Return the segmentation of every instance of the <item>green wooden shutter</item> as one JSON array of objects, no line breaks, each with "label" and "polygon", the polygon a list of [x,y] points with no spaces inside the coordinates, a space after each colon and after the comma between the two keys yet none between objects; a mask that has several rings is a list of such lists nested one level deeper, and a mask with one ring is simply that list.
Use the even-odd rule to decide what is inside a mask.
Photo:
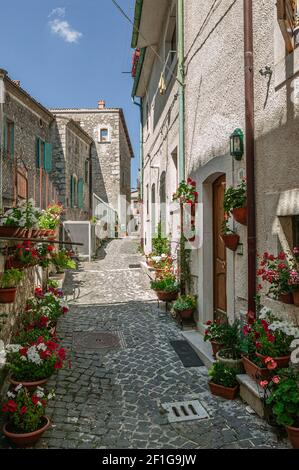
[{"label": "green wooden shutter", "polygon": [[12,159],[14,156],[14,123],[11,123],[11,135],[10,152]]},{"label": "green wooden shutter", "polygon": [[36,167],[39,168],[41,167],[41,140],[38,138],[36,138]]},{"label": "green wooden shutter", "polygon": [[72,175],[71,174],[70,181],[70,207],[73,208],[74,206],[74,179]]},{"label": "green wooden shutter", "polygon": [[78,191],[78,207],[82,209],[84,208],[84,183],[83,178],[80,178],[78,181],[77,189]]},{"label": "green wooden shutter", "polygon": [[50,173],[52,170],[52,144],[48,143],[45,143],[45,157],[44,168],[47,173]]}]

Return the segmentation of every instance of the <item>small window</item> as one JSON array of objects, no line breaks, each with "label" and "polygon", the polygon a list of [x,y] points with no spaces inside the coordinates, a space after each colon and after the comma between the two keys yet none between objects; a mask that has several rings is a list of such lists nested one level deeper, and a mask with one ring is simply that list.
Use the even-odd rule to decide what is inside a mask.
[{"label": "small window", "polygon": [[100,142],[108,142],[109,136],[108,129],[106,128],[104,128],[100,130]]}]

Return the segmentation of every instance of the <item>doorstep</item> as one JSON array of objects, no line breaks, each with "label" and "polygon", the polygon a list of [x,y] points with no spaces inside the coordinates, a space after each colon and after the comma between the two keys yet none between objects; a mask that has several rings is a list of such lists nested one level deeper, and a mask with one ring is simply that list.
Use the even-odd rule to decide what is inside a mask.
[{"label": "doorstep", "polygon": [[215,361],[212,354],[212,348],[210,343],[204,341],[203,335],[200,332],[192,330],[194,331],[182,331],[182,335],[188,342],[193,348],[206,367],[209,369]]},{"label": "doorstep", "polygon": [[246,374],[241,374],[236,377],[240,385],[240,395],[243,401],[247,403],[261,418],[264,418],[264,408],[261,396],[263,394],[263,390],[251,377]]},{"label": "doorstep", "polygon": [[142,271],[146,274],[153,280],[155,279],[155,269],[148,266],[146,262],[145,261],[141,261],[140,264]]}]

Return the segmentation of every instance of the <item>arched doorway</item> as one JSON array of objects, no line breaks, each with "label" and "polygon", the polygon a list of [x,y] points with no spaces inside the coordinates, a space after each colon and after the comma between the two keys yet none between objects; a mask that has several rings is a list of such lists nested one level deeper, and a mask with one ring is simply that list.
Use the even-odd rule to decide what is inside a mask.
[{"label": "arched doorway", "polygon": [[160,213],[161,229],[161,233],[164,237],[166,234],[166,173],[165,171],[161,173],[160,182]]},{"label": "arched doorway", "polygon": [[213,184],[213,258],[214,280],[214,319],[223,319],[227,314],[227,291],[226,287],[227,281],[227,268],[226,249],[221,236],[221,226],[224,220],[224,208],[223,210],[224,195],[226,184],[226,179],[225,175],[220,175]]}]

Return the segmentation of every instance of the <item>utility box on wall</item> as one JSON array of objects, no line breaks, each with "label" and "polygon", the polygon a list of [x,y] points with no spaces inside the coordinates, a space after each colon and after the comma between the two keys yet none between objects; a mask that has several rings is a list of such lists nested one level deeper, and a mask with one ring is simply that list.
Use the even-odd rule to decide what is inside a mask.
[{"label": "utility box on wall", "polygon": [[71,248],[78,256],[80,259],[84,260],[91,261],[91,257],[95,255],[95,230],[93,225],[88,221],[67,221],[63,223],[63,241],[66,242],[81,243],[84,245],[66,245],[67,248]]}]

